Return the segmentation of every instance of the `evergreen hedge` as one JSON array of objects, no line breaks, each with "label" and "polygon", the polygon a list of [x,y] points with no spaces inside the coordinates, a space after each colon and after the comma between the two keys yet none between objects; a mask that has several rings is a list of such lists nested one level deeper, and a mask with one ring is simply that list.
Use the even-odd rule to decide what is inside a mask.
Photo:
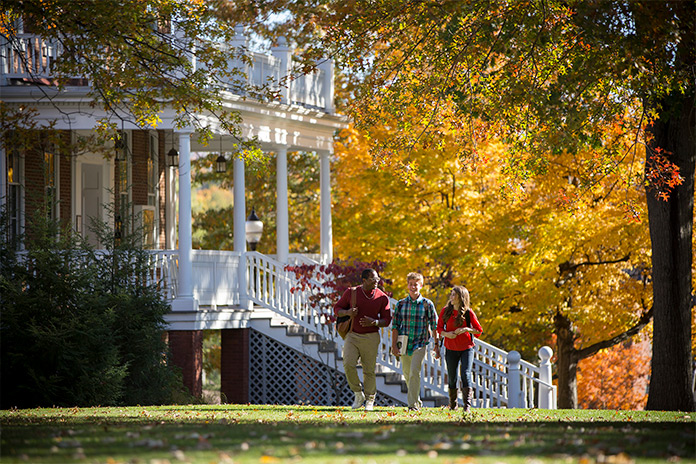
[{"label": "evergreen hedge", "polygon": [[[104,223],[93,224],[103,249],[96,250],[68,227],[61,228],[57,222],[46,219],[47,215],[38,212],[29,219],[27,236],[13,238],[8,233],[6,215],[2,214],[2,237],[0,241],[0,307],[1,407],[76,406],[158,404],[175,402],[183,392],[180,374],[167,363],[164,316],[169,310],[169,304],[147,277],[151,264],[150,254],[139,243],[137,232],[129,235],[116,233]],[[18,252],[20,240],[26,248]]]}]

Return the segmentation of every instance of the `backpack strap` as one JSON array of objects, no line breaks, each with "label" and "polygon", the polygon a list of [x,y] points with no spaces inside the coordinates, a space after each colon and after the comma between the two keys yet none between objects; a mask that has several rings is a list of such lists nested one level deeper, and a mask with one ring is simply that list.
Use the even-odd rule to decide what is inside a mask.
[{"label": "backpack strap", "polygon": [[[351,304],[350,308],[356,307],[357,303],[357,286],[351,288]],[[353,324],[356,321],[351,321],[349,332],[352,332]]]}]

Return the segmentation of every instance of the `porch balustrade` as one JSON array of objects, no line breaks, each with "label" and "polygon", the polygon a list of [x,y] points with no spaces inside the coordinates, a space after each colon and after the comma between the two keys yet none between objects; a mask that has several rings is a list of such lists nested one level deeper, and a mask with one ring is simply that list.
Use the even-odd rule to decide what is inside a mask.
[{"label": "porch balustrade", "polygon": [[[327,70],[326,64],[322,64],[316,71],[308,73],[292,73],[292,69],[285,67],[284,63],[290,62],[291,57],[287,47],[272,49],[272,54],[258,53],[248,53],[248,60],[236,59],[230,48],[229,69],[239,69],[246,77],[246,82],[234,82],[230,80],[219,80],[220,84],[233,94],[247,96],[244,88],[254,88],[261,89],[270,86],[271,90],[281,93],[281,103],[301,106],[333,113],[331,92],[333,73]],[[48,83],[56,77],[53,67],[63,51],[61,44],[57,41],[45,39],[35,34],[19,34],[10,41],[4,39],[0,40],[0,86],[10,85],[13,80]],[[69,76],[76,79],[84,76]]]}]

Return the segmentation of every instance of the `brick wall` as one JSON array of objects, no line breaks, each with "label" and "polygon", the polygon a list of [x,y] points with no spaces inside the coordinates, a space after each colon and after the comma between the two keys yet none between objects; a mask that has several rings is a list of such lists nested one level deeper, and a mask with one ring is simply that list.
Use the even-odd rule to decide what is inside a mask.
[{"label": "brick wall", "polygon": [[223,396],[223,400],[226,398],[227,403],[236,404],[245,404],[249,402],[249,359],[250,345],[249,341],[250,329],[226,329],[221,331],[221,392]]},{"label": "brick wall", "polygon": [[168,331],[169,348],[171,355],[171,362],[176,366],[180,368],[182,372],[184,386],[188,388],[189,392],[196,397],[202,397],[202,348],[203,332],[199,330],[195,331]]},{"label": "brick wall", "polygon": [[[31,216],[43,206],[45,185],[43,152],[39,149],[33,149],[24,152],[24,174],[25,196],[25,206],[26,224],[29,225],[31,221]],[[32,233],[28,229],[27,233]],[[36,143],[32,141],[29,143]]]}]

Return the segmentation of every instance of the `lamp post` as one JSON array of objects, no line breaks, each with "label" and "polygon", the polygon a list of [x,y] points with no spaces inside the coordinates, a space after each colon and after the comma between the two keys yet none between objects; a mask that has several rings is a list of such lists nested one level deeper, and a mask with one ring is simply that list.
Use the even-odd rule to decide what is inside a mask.
[{"label": "lamp post", "polygon": [[178,152],[175,148],[171,148],[167,154],[168,161],[168,165],[171,167],[178,167],[179,161],[179,156]]},{"label": "lamp post", "polygon": [[253,207],[252,212],[248,217],[245,223],[245,231],[246,239],[249,244],[251,251],[256,251],[257,244],[259,242],[263,232],[263,224],[257,216]]}]

